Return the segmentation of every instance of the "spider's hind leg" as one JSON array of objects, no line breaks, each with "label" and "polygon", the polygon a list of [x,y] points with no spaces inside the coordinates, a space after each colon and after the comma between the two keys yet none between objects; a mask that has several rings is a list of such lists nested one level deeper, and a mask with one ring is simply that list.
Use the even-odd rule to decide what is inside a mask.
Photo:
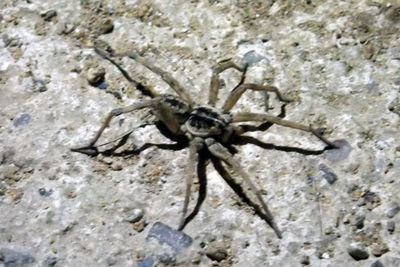
[{"label": "spider's hind leg", "polygon": [[279,238],[283,237],[282,236],[281,232],[276,224],[270,211],[267,205],[263,199],[261,193],[251,180],[247,173],[243,170],[239,161],[235,160],[232,154],[228,150],[228,149],[211,138],[206,139],[206,144],[208,149],[213,156],[229,165],[237,174],[239,174],[250,189],[255,195],[262,208],[264,212],[265,218],[267,222],[274,231]]},{"label": "spider's hind leg", "polygon": [[185,196],[183,208],[181,218],[179,224],[178,230],[182,230],[186,224],[186,216],[188,208],[191,193],[191,189],[193,181],[195,174],[196,162],[198,158],[198,153],[201,149],[203,146],[203,140],[200,138],[195,138],[190,142],[189,151],[189,160],[187,169],[185,173],[186,178],[185,179],[186,184],[185,191]]}]

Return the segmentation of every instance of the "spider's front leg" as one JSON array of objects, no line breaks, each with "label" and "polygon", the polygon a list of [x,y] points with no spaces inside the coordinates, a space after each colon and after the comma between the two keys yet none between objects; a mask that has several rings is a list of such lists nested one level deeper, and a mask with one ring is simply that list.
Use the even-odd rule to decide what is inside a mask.
[{"label": "spider's front leg", "polygon": [[122,108],[118,108],[113,110],[109,113],[99,129],[96,133],[94,137],[90,140],[88,144],[84,146],[76,148],[72,148],[71,151],[78,152],[92,156],[99,154],[97,148],[95,144],[98,140],[104,131],[109,125],[112,119],[117,116],[145,108],[150,108],[158,119],[163,122],[170,131],[177,134],[180,130],[180,125],[176,118],[174,117],[169,108],[164,102],[164,96],[160,96],[153,99],[140,101],[128,106]]},{"label": "spider's front leg", "polygon": [[101,126],[98,130],[95,135],[88,143],[88,144],[81,147],[73,148],[71,148],[71,151],[75,152],[79,152],[85,154],[93,156],[98,154],[97,148],[95,145],[96,141],[97,142],[101,135],[108,126],[113,118],[122,114],[128,113],[137,110],[150,107],[154,104],[154,100],[142,100],[144,101],[137,102],[131,105],[122,108],[118,108],[111,111],[107,116]]},{"label": "spider's front leg", "polygon": [[248,175],[243,169],[239,162],[233,156],[228,150],[227,148],[222,145],[212,138],[208,138],[205,142],[210,153],[215,157],[220,160],[221,160],[231,167],[237,174],[239,174],[250,189],[255,195],[261,206],[265,214],[266,221],[271,227],[279,238],[283,237],[282,236],[281,232],[275,222],[272,215],[259,190],[253,183]]},{"label": "spider's front leg", "polygon": [[250,83],[245,83],[240,85],[233,89],[224,104],[222,108],[223,112],[229,112],[238,101],[243,94],[248,90],[259,91],[265,92],[266,93],[271,92],[275,93],[280,101],[287,103],[291,101],[282,95],[277,87],[273,86],[265,85],[261,85]]},{"label": "spider's front leg", "polygon": [[244,68],[240,67],[232,61],[230,60],[223,60],[225,61],[218,62],[218,64],[212,68],[212,74],[210,84],[208,104],[211,106],[215,107],[215,105],[218,99],[218,91],[220,87],[219,75],[226,70],[231,69],[235,69],[241,72],[243,72],[241,80],[239,83],[240,84],[244,82],[247,66]]}]

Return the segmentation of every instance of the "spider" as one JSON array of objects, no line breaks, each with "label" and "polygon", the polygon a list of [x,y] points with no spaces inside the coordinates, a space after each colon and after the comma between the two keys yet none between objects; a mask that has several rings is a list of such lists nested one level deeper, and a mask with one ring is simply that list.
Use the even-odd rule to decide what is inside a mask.
[{"label": "spider", "polygon": [[[254,209],[255,213],[259,216],[271,227],[278,237],[283,237],[261,193],[244,170],[239,161],[234,155],[237,151],[234,145],[241,145],[251,143],[269,148],[280,148],[272,144],[268,146],[252,137],[243,134],[252,131],[264,131],[274,124],[311,133],[327,145],[324,149],[313,153],[318,155],[327,149],[337,148],[336,144],[323,137],[323,131],[295,122],[284,120],[284,106],[290,101],[283,96],[277,87],[250,83],[245,83],[247,64],[242,68],[231,60],[220,61],[212,69],[212,73],[207,106],[196,103],[185,88],[167,72],[151,63],[143,57],[135,53],[129,53],[125,55],[139,63],[161,77],[163,81],[171,87],[176,94],[158,94],[129,76],[126,70],[113,59],[117,55],[95,47],[96,53],[119,69],[123,76],[140,91],[150,98],[135,102],[128,106],[112,110],[88,144],[71,150],[93,156],[101,153],[95,144],[114,117],[142,109],[148,109],[155,119],[153,123],[163,135],[175,142],[169,146],[174,150],[189,148],[189,156],[185,180],[185,195],[182,212],[179,223],[178,230],[182,231],[187,224],[194,218],[205,198],[206,176],[205,167],[211,161],[217,171],[240,197]],[[281,114],[277,116],[268,115],[267,113],[231,112],[231,110],[247,90],[259,91],[267,93],[274,93],[282,103]],[[242,73],[241,80],[231,91],[221,108],[216,107],[220,85],[219,74],[229,69],[235,69]],[[200,184],[198,201],[191,214],[187,216],[192,183],[196,175],[196,161],[197,163],[197,174]],[[231,175],[232,171],[239,176],[253,194],[258,204],[247,195],[241,183],[236,183]],[[153,146],[161,148],[167,148],[168,144],[154,144],[148,143],[146,147]],[[284,151],[293,151],[300,152],[304,150],[295,148],[291,150],[285,147]],[[241,124],[244,122],[250,122],[253,124]]]}]

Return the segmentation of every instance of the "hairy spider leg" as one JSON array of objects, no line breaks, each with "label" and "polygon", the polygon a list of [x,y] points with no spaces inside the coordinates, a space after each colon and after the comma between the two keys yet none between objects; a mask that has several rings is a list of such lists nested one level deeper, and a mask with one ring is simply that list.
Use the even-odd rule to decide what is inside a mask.
[{"label": "hairy spider leg", "polygon": [[230,60],[224,60],[220,62],[219,62],[213,67],[212,68],[212,74],[210,84],[208,103],[211,106],[215,107],[216,103],[218,100],[218,92],[220,88],[220,84],[219,75],[226,70],[231,69],[235,69],[243,73],[242,77],[241,82],[243,82],[245,77],[244,72],[245,74],[245,69],[240,67]]},{"label": "hairy spider leg", "polygon": [[203,140],[197,137],[192,140],[191,140],[189,148],[189,157],[188,162],[187,169],[185,173],[185,195],[184,202],[181,219],[180,220],[178,230],[182,230],[185,224],[185,221],[189,203],[191,192],[191,188],[193,181],[195,175],[196,163],[198,159],[198,153],[202,147],[203,145]]},{"label": "hairy spider leg", "polygon": [[251,180],[247,173],[243,171],[243,170],[239,162],[233,156],[228,150],[228,149],[221,144],[217,142],[211,138],[207,138],[205,141],[208,149],[212,155],[221,160],[230,166],[235,172],[241,176],[244,181],[249,187],[251,191],[255,194],[263,209],[266,216],[267,222],[271,227],[279,238],[282,238],[282,234],[278,227],[274,221],[273,217],[267,205],[263,199],[261,193]]},{"label": "hairy spider leg", "polygon": [[261,85],[250,83],[246,83],[240,85],[233,89],[222,107],[222,111],[225,112],[229,112],[238,101],[243,94],[248,90],[259,91],[267,92],[271,92],[275,93],[280,101],[287,103],[291,101],[287,99],[282,95],[277,87],[266,85]]},{"label": "hairy spider leg", "polygon": [[160,76],[162,80],[168,84],[178,95],[180,97],[185,101],[191,106],[195,102],[193,102],[192,98],[185,88],[170,74],[162,69],[149,62],[148,60],[143,57],[142,57],[136,53],[131,52],[126,54],[125,55],[139,63]]},{"label": "hairy spider leg", "polygon": [[145,95],[147,95],[153,98],[154,97],[158,95],[158,93],[153,90],[151,89],[153,88],[145,87],[144,85],[137,81],[132,78],[124,68],[113,59],[111,57],[108,53],[103,50],[99,48],[95,47],[94,49],[96,53],[111,63],[116,67],[118,68],[118,69],[127,80],[129,82]]},{"label": "hairy spider leg", "polygon": [[[306,126],[302,124],[282,119],[282,118],[274,116],[261,113],[242,112],[233,114],[232,119],[232,123],[249,121],[268,122],[282,126],[300,130],[312,133],[314,135],[330,147],[333,148],[338,148],[338,146],[324,137],[322,135],[319,131],[315,129],[310,126]],[[240,126],[236,126],[235,131],[240,134]]]}]

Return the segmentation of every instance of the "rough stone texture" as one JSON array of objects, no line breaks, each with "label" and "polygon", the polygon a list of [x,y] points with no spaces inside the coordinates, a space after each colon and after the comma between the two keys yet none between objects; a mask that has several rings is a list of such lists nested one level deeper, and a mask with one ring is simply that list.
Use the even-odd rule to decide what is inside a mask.
[{"label": "rough stone texture", "polygon": [[[152,255],[162,255],[146,238],[152,225],[158,220],[174,228],[179,221],[184,195],[184,180],[187,151],[168,151],[151,148],[130,159],[91,157],[68,151],[71,147],[83,144],[92,136],[110,109],[129,104],[144,97],[125,80],[118,70],[93,52],[93,45],[109,45],[119,52],[135,50],[176,77],[200,103],[207,98],[211,67],[220,60],[231,58],[239,64],[246,62],[251,64],[247,78],[249,82],[273,84],[293,100],[286,108],[287,119],[324,128],[326,136],[332,140],[345,140],[346,148],[335,154],[306,155],[299,153],[264,149],[250,145],[239,147],[238,159],[262,191],[283,234],[282,240],[234,194],[212,167],[208,167],[208,195],[197,217],[184,230],[195,242],[173,259],[163,259],[178,266],[210,266],[213,261],[206,256],[207,245],[216,240],[229,240],[229,257],[222,261],[231,266],[301,266],[306,256],[308,266],[370,266],[378,261],[384,266],[400,266],[399,227],[387,230],[388,221],[398,221],[399,215],[388,218],[393,203],[399,203],[400,143],[399,126],[400,4],[397,0],[327,1],[184,1],[143,0],[131,1],[32,0],[28,1],[1,0],[0,8],[0,252],[21,248],[29,252],[26,264],[70,266],[135,266]],[[276,145],[318,150],[324,148],[320,141],[304,132],[273,126],[266,133],[254,132],[253,136]],[[171,92],[161,79],[131,60],[123,59],[122,63],[133,77],[160,92]],[[116,118],[100,142],[113,140],[138,125],[147,115],[143,112]],[[153,126],[134,131],[128,142],[138,147],[145,142],[166,142]],[[263,106],[263,94],[247,92],[234,110],[261,111]],[[240,78],[240,72],[228,71],[221,76],[220,104]],[[105,81],[96,87],[89,85],[86,74],[90,68],[105,68]],[[357,242],[371,255],[365,260],[355,261],[347,252],[348,245]],[[126,220],[127,211],[142,209],[146,219],[138,228]],[[332,185],[319,174],[321,163],[338,177]],[[279,104],[272,95],[269,100],[272,114],[279,113]],[[359,214],[365,215],[362,229],[353,224]]]}]

